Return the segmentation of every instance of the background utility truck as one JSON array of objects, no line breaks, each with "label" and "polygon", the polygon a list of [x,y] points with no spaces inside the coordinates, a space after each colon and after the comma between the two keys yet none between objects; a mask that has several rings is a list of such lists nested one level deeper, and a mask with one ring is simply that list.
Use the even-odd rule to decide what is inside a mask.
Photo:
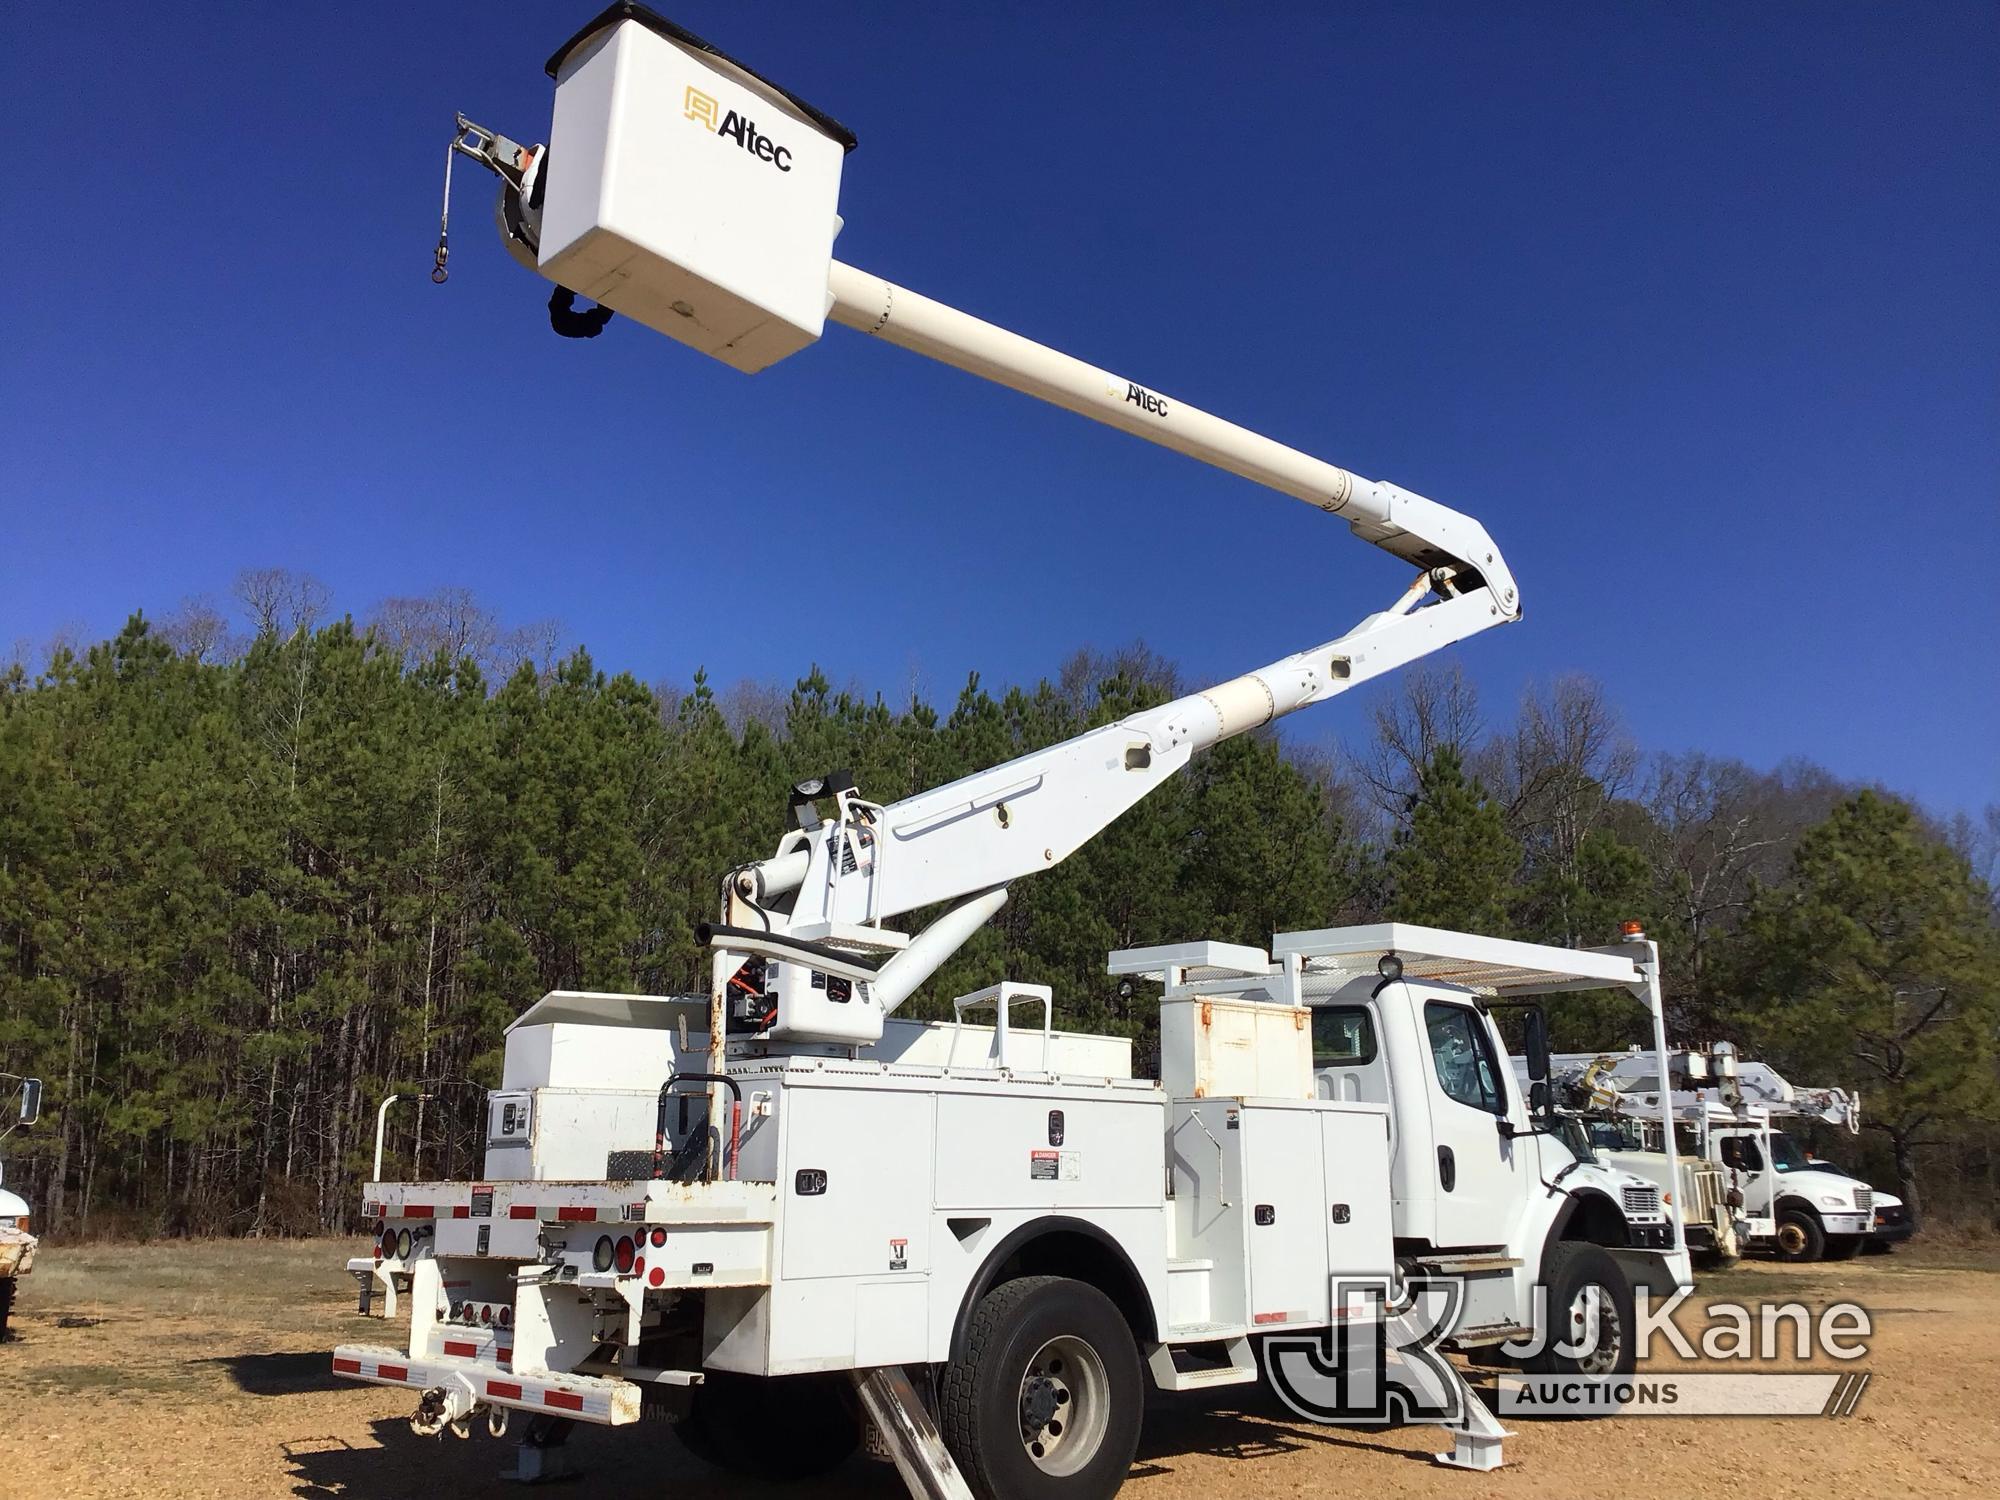
[{"label": "background utility truck", "polygon": [[[1770,1238],[1776,1227],[1767,1210],[1760,1217],[1747,1206],[1744,1168],[1749,1160],[1768,1156],[1768,1115],[1759,1105],[1726,1105],[1708,1096],[1676,1090],[1670,1098],[1677,1158],[1671,1160],[1661,1147],[1665,1132],[1657,1096],[1628,1096],[1622,1089],[1633,1080],[1616,1074],[1628,1053],[1557,1054],[1550,1064],[1555,1111],[1573,1126],[1580,1146],[1604,1163],[1646,1179],[1678,1202],[1692,1262],[1697,1269],[1725,1268],[1735,1262],[1757,1236]],[[1653,1078],[1669,1071],[1678,1078],[1710,1066],[1704,1055],[1675,1053],[1666,1071],[1647,1059]],[[1717,1060],[1717,1066],[1733,1066],[1733,1058]]]},{"label": "background utility truck", "polygon": [[[1637,1052],[1606,1057],[1564,1056],[1555,1061],[1557,1072],[1580,1065],[1589,1069],[1597,1089],[1613,1092],[1620,1101],[1612,1112],[1625,1121],[1626,1143],[1606,1155],[1607,1161],[1655,1179],[1660,1175],[1658,1111],[1665,1100],[1680,1120],[1698,1123],[1694,1147],[1723,1173],[1738,1196],[1744,1247],[1768,1248],[1782,1260],[1847,1259],[1878,1240],[1877,1210],[1884,1201],[1897,1211],[1902,1203],[1832,1164],[1816,1160],[1774,1121],[1808,1120],[1859,1132],[1860,1098],[1840,1088],[1798,1088],[1767,1064],[1739,1059],[1727,1042],[1709,1050],[1672,1053],[1664,1075],[1654,1058]],[[1885,1227],[1893,1232],[1907,1222],[1907,1217],[1890,1212]],[[1661,1077],[1666,1076],[1671,1092],[1661,1093]]]},{"label": "background utility truck", "polygon": [[[6,1337],[19,1279],[32,1271],[39,1242],[32,1232],[31,1210],[27,1201],[17,1194],[0,1187],[0,1340]],[[16,1128],[33,1125],[39,1119],[42,1087],[40,1079],[1,1075],[19,1084],[16,1117],[0,1135],[0,1142]]]},{"label": "background utility truck", "polygon": [[[1010,883],[1059,863],[1206,749],[1520,615],[1517,587],[1495,543],[1475,520],[1395,485],[1372,481],[832,259],[840,171],[853,135],[822,112],[642,6],[614,5],[557,51],[550,144],[528,147],[460,118],[446,160],[468,156],[502,178],[496,218],[511,255],[552,282],[556,331],[590,337],[616,312],[751,373],[816,342],[828,317],[1302,499],[1418,571],[1395,600],[1334,641],[948,785],[884,805],[837,772],[798,786],[778,848],[724,876],[705,1000],[552,994],[515,1026],[489,1130],[486,1182],[369,1185],[367,1216],[409,1265],[408,1346],[339,1349],[339,1374],[417,1391],[419,1431],[532,1412],[521,1473],[548,1473],[567,1422],[631,1423],[649,1406],[675,1414],[690,1445],[735,1469],[823,1468],[856,1440],[850,1389],[911,1488],[925,1494],[1108,1496],[1130,1467],[1145,1375],[1170,1388],[1255,1378],[1249,1334],[1329,1325],[1332,1276],[1391,1278],[1419,1264],[1476,1282],[1460,1342],[1504,1341],[1533,1326],[1533,1283],[1547,1281],[1567,1337],[1541,1357],[1597,1370],[1630,1362],[1630,1275],[1679,1280],[1686,1266],[1674,1215],[1643,1182],[1572,1156],[1523,1108],[1479,996],[1516,984],[1623,988],[1643,998],[1663,1049],[1655,956],[1531,951],[1419,930],[1299,935],[1267,955],[1150,956],[1191,1030],[1163,1036],[1163,1080],[1134,1078],[1119,1040],[1056,1033],[1050,994],[1005,983],[959,1001],[960,1016],[994,1008],[990,1044],[964,1056],[965,1028],[895,1025],[894,1012],[1006,902]],[[1382,1050],[1326,1098],[1311,1077],[1309,1000],[1345,998],[1371,1016]],[[1199,1049],[1220,1017],[1252,1022],[1253,1078],[1231,1068],[1203,1092]],[[1498,1463],[1500,1430],[1468,1391],[1451,1459],[1483,1468]],[[1017,1000],[1043,1008],[1039,1050],[1010,1026]],[[888,925],[915,912],[935,913],[916,934]]]}]

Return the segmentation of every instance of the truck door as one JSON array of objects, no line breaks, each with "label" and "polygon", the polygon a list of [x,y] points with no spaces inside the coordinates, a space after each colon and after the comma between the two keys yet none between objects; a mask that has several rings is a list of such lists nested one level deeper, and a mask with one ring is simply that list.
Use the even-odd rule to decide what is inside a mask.
[{"label": "truck door", "polygon": [[1502,1136],[1498,1122],[1511,1118],[1510,1103],[1494,1033],[1485,1015],[1472,1004],[1430,998],[1423,1005],[1423,1034],[1430,1067],[1428,1094],[1436,1159],[1433,1170],[1436,1192],[1435,1241],[1440,1247],[1502,1245],[1511,1242],[1532,1173],[1526,1158],[1527,1143]]},{"label": "truck door", "polygon": [[1725,1180],[1742,1190],[1745,1211],[1752,1216],[1766,1216],[1770,1211],[1772,1196],[1772,1171],[1759,1146],[1759,1130],[1740,1131],[1716,1131],[1711,1137],[1715,1160],[1723,1168]]}]

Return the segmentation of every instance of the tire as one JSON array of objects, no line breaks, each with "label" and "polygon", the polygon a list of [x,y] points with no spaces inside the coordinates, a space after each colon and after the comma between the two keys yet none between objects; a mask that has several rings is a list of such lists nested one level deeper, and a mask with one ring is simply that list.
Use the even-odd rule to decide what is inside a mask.
[{"label": "tire", "polygon": [[1860,1252],[1866,1242],[1865,1236],[1839,1236],[1827,1238],[1823,1258],[1828,1261],[1845,1261],[1853,1258]]},{"label": "tire", "polygon": [[1816,1215],[1801,1209],[1781,1210],[1774,1246],[1776,1257],[1781,1261],[1792,1263],[1817,1262],[1825,1256],[1827,1242],[1823,1229]]},{"label": "tire", "polygon": [[4,1342],[10,1337],[9,1324],[17,1283],[13,1277],[0,1279],[0,1342]]},{"label": "tire", "polygon": [[1110,1298],[1086,1283],[1050,1275],[1011,1280],[990,1292],[975,1309],[967,1331],[964,1358],[945,1365],[940,1384],[940,1428],[974,1495],[981,1500],[1108,1500],[1126,1480],[1137,1445],[1144,1404],[1143,1373],[1134,1336]]},{"label": "tire", "polygon": [[822,1476],[842,1464],[858,1447],[861,1433],[858,1410],[839,1376],[801,1376],[764,1379],[725,1372],[709,1372],[693,1393],[688,1413],[672,1426],[679,1441],[696,1457],[731,1474],[772,1481],[796,1481]]},{"label": "tire", "polygon": [[[1547,1314],[1551,1327],[1542,1348],[1525,1362],[1525,1369],[1537,1374],[1606,1376],[1632,1374],[1636,1361],[1636,1312],[1632,1285],[1607,1249],[1592,1243],[1565,1240],[1554,1245],[1542,1264],[1542,1284],[1547,1290]],[[1597,1314],[1597,1339],[1591,1348],[1577,1353],[1562,1353],[1563,1346],[1576,1344],[1585,1327],[1592,1302]]]}]

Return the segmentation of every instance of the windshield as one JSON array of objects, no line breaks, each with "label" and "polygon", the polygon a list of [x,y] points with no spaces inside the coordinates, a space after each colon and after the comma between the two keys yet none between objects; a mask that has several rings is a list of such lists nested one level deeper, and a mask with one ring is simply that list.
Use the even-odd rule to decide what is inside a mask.
[{"label": "windshield", "polygon": [[1796,1141],[1781,1132],[1772,1132],[1769,1139],[1773,1164],[1779,1172],[1814,1169],[1823,1165],[1809,1160]]},{"label": "windshield", "polygon": [[1590,1144],[1598,1150],[1621,1151],[1646,1151],[1649,1146],[1642,1123],[1629,1117],[1593,1118],[1588,1125]]},{"label": "windshield", "polygon": [[1594,1162],[1594,1152],[1582,1121],[1573,1116],[1556,1116],[1551,1123],[1551,1132],[1571,1153],[1580,1162]]}]

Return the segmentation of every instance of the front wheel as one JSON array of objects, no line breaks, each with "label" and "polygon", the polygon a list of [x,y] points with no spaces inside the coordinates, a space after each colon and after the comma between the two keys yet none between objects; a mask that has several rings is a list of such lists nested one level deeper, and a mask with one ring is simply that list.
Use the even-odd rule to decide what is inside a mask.
[{"label": "front wheel", "polygon": [[1560,1375],[1611,1376],[1631,1374],[1636,1364],[1636,1314],[1632,1286],[1607,1249],[1587,1242],[1566,1241],[1554,1245],[1542,1266],[1542,1284],[1546,1290],[1548,1327],[1541,1349],[1525,1361],[1531,1373]]},{"label": "front wheel", "polygon": [[1004,1283],[980,1301],[967,1332],[964,1358],[945,1365],[940,1388],[940,1427],[973,1493],[982,1500],[1108,1500],[1124,1483],[1137,1445],[1143,1409],[1143,1376],[1135,1338],[1109,1297],[1083,1282],[1052,1276],[1033,1276]]},{"label": "front wheel", "polygon": [[1775,1240],[1775,1252],[1778,1259],[1790,1263],[1816,1262],[1824,1256],[1826,1249],[1826,1237],[1818,1219],[1807,1211],[1794,1209],[1781,1212]]}]

